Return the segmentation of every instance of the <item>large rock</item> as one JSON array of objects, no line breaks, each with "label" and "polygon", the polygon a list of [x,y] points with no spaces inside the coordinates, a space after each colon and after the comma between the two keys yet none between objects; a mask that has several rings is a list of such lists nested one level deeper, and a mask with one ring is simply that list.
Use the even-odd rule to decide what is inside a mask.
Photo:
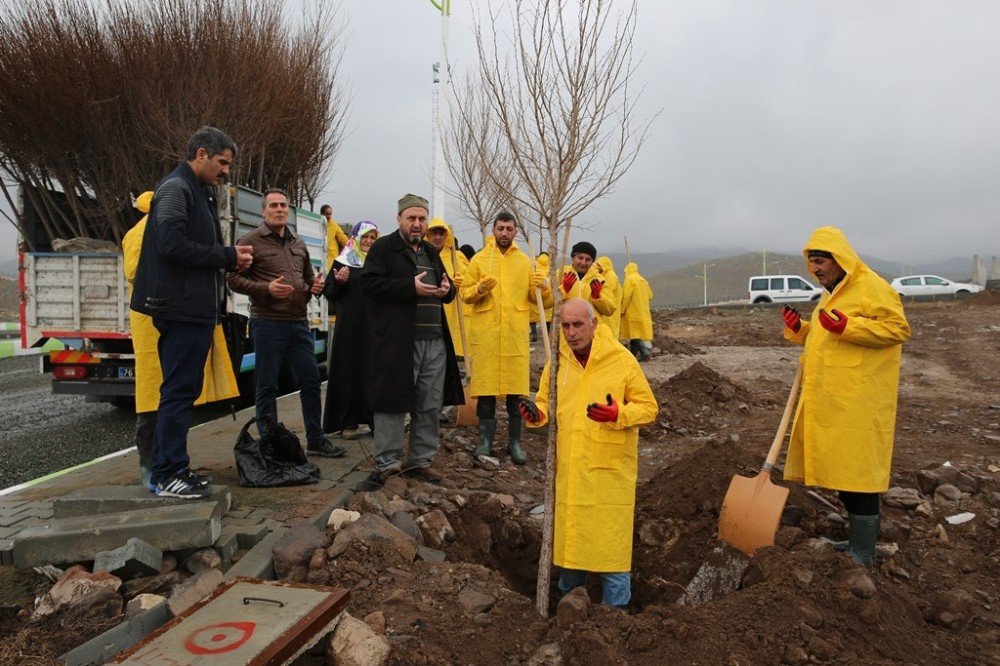
[{"label": "large rock", "polygon": [[327,522],[327,527],[332,528],[335,533],[351,523],[355,522],[361,517],[361,513],[357,511],[348,510],[337,508],[332,511]]},{"label": "large rock", "polygon": [[837,584],[844,588],[850,590],[854,595],[864,599],[872,598],[876,594],[877,590],[872,580],[862,568],[855,567],[842,571],[836,578]]},{"label": "large rock", "polygon": [[287,578],[296,566],[306,566],[313,552],[318,548],[326,548],[329,544],[329,539],[325,533],[317,528],[310,521],[303,521],[296,524],[281,536],[275,544],[272,551],[274,571],[278,579]]},{"label": "large rock", "polygon": [[327,663],[339,666],[383,666],[389,662],[391,647],[387,638],[375,632],[369,625],[345,612],[341,617],[328,645],[327,652]]},{"label": "large rock", "polygon": [[62,612],[72,612],[74,616],[92,615],[88,610],[97,605],[112,605],[107,602],[113,601],[112,595],[117,598],[117,614],[121,613],[123,601],[117,592],[122,584],[121,579],[107,572],[90,573],[84,566],[77,565],[69,568],[50,590],[42,598],[34,612],[33,617],[40,618]]},{"label": "large rock", "polygon": [[224,575],[218,569],[209,569],[193,576],[179,585],[175,586],[168,600],[169,608],[173,616],[177,616],[212,593],[216,588],[224,582]]},{"label": "large rock", "polygon": [[352,541],[357,540],[364,542],[381,541],[389,543],[394,547],[405,557],[411,561],[415,556],[417,545],[415,539],[398,528],[381,516],[370,513],[365,513],[359,519],[337,533],[332,544],[327,551],[330,558],[335,558],[345,552]]},{"label": "large rock", "polygon": [[462,590],[457,599],[458,603],[469,616],[474,615],[479,613],[488,611],[496,603],[497,598],[469,587]]},{"label": "large rock", "polygon": [[883,496],[883,500],[887,505],[899,508],[910,509],[914,509],[924,501],[918,490],[914,488],[892,487]]},{"label": "large rock", "polygon": [[442,510],[437,509],[421,516],[416,519],[417,524],[424,537],[424,543],[431,548],[439,549],[451,543],[455,537],[455,532]]},{"label": "large rock", "polygon": [[221,567],[222,561],[218,553],[213,549],[202,549],[192,554],[184,563],[184,568],[193,575],[209,569],[216,569]]},{"label": "large rock", "polygon": [[959,488],[949,483],[944,483],[937,487],[934,494],[934,504],[938,506],[949,507],[956,505],[961,500],[962,492]]},{"label": "large rock", "polygon": [[423,544],[423,535],[419,527],[416,522],[410,514],[404,511],[397,511],[391,514],[390,521],[393,525],[413,538],[417,544]]},{"label": "large rock", "polygon": [[979,488],[979,481],[974,477],[953,466],[944,466],[942,465],[934,471],[941,481],[952,485],[959,489],[960,492],[971,493],[977,492]]},{"label": "large rock", "polygon": [[750,559],[743,553],[729,547],[717,547],[711,552],[687,586],[687,594],[678,599],[680,604],[698,605],[719,599],[738,590],[742,581],[750,566]]},{"label": "large rock", "polygon": [[557,623],[561,627],[568,627],[576,623],[587,619],[591,602],[589,596],[585,587],[578,587],[573,589],[560,599],[557,607],[556,616]]},{"label": "large rock", "polygon": [[937,624],[948,629],[959,631],[965,628],[974,618],[976,614],[977,602],[967,591],[956,589],[939,593],[933,599],[931,609],[931,619]]}]

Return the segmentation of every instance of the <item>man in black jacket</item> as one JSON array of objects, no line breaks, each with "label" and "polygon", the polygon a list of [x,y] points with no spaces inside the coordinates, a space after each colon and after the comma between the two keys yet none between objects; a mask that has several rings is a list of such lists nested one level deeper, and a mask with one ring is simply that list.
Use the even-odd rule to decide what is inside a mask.
[{"label": "man in black jacket", "polygon": [[[399,231],[379,238],[370,249],[360,278],[363,292],[367,295],[371,343],[368,396],[374,415],[375,460],[378,468],[364,484],[368,490],[382,486],[387,475],[402,471],[408,475],[432,483],[440,483],[441,477],[429,468],[439,445],[438,416],[442,405],[463,404],[464,400],[455,353],[441,304],[451,302],[456,294],[437,251],[423,239],[428,219],[428,201],[421,197],[407,193],[398,203]],[[405,415],[408,411],[411,415],[408,461],[401,465]]]},{"label": "man in black jacket", "polygon": [[150,316],[159,334],[158,353],[163,374],[158,415],[154,436],[154,459],[150,482],[158,496],[195,498],[208,496],[210,478],[192,471],[187,450],[187,435],[191,422],[194,402],[201,391],[205,363],[212,343],[213,332],[222,311],[225,292],[223,268],[244,269],[252,263],[252,248],[247,246],[223,246],[215,194],[211,188],[225,181],[236,152],[236,144],[217,128],[205,126],[189,139],[186,159],[158,185],[143,237],[139,263],[134,281],[131,309]]}]

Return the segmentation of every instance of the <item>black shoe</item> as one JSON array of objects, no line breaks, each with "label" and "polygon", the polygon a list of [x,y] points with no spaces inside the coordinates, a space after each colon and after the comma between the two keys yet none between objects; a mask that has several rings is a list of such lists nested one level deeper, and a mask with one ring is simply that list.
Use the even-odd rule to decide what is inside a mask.
[{"label": "black shoe", "polygon": [[185,479],[194,486],[198,488],[206,488],[210,486],[213,480],[210,475],[197,472],[189,468],[186,468],[179,473],[178,476]]},{"label": "black shoe", "polygon": [[355,492],[370,492],[378,490],[385,484],[387,477],[386,475],[378,471],[374,471],[369,474],[367,478],[360,483],[355,489]]},{"label": "black shoe", "polygon": [[198,487],[192,484],[187,477],[181,476],[176,476],[168,480],[157,484],[155,492],[157,496],[162,497],[188,499],[201,499],[206,498],[210,495],[210,491],[208,487]]},{"label": "black shoe", "polygon": [[436,485],[440,484],[443,478],[441,475],[435,472],[428,467],[419,467],[405,470],[403,475]]},{"label": "black shoe", "polygon": [[307,454],[311,455],[336,458],[344,456],[347,452],[345,448],[341,446],[334,445],[324,437],[318,444],[310,444],[307,448]]}]

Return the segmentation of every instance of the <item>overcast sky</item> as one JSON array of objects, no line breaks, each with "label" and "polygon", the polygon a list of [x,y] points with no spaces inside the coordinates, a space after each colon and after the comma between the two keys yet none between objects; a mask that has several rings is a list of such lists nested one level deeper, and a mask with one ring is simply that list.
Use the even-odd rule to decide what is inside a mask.
[{"label": "overcast sky", "polygon": [[[1000,86],[996,85],[1000,63],[1000,3],[990,0],[845,2],[640,0],[635,52],[644,58],[636,77],[647,86],[637,110],[640,117],[658,115],[637,160],[616,191],[582,217],[595,227],[589,235],[601,251],[620,249],[623,235],[645,251],[678,252],[706,246],[798,251],[813,228],[832,223],[844,229],[855,248],[865,254],[909,263],[972,254],[1000,254]],[[341,222],[374,219],[385,229],[395,225],[395,200],[405,191],[430,195],[432,64],[438,57],[441,18],[428,0],[344,0],[339,14],[350,35],[342,69],[353,91],[348,132],[321,202],[331,202]],[[449,47],[452,68],[462,70],[473,64],[472,13],[466,0],[453,0]],[[467,222],[448,216],[462,238],[473,239]]]}]

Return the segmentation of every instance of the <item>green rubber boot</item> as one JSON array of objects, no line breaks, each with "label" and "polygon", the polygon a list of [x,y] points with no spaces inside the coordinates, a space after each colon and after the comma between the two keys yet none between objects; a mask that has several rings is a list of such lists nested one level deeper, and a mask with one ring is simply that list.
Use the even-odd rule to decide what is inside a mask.
[{"label": "green rubber boot", "polygon": [[526,463],[528,459],[521,446],[520,442],[523,422],[520,416],[511,416],[509,419],[509,441],[507,449],[513,463],[517,465],[522,465]]},{"label": "green rubber boot", "polygon": [[860,516],[849,513],[850,527],[848,553],[856,563],[870,568],[875,564],[876,544],[880,519],[880,515]]},{"label": "green rubber boot", "polygon": [[497,422],[495,418],[492,419],[479,419],[479,443],[474,453],[475,456],[483,455],[488,456],[492,456],[492,447],[495,436]]}]

